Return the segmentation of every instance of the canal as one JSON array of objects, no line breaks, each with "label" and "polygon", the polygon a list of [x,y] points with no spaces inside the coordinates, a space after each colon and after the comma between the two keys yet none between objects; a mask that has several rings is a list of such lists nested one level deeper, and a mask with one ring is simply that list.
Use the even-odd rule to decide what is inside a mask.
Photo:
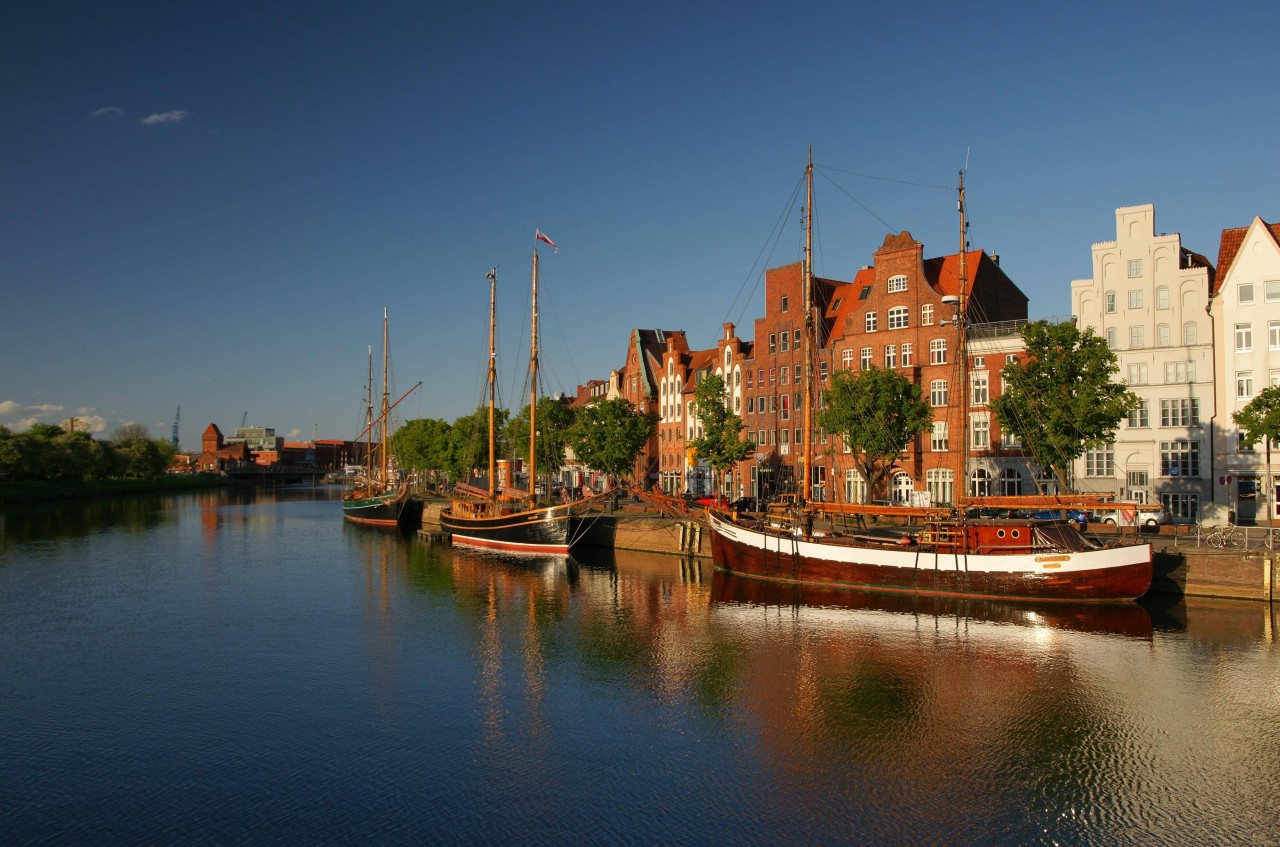
[{"label": "canal", "polygon": [[1252,845],[1280,843],[1280,668],[1275,611],[1265,604],[1197,601],[1105,608],[926,603],[842,593],[803,595],[728,579],[705,564],[645,554],[587,553],[570,562],[502,560],[343,525],[336,488],[234,491],[46,505],[0,512],[0,842],[7,844],[465,844]]}]

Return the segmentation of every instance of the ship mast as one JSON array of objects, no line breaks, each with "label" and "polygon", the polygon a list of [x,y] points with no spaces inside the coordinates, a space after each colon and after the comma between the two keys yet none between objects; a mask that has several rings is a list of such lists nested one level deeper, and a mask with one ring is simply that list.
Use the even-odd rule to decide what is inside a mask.
[{"label": "ship mast", "polygon": [[382,422],[381,427],[381,477],[383,486],[388,486],[390,481],[389,470],[388,432],[389,402],[389,340],[388,315],[386,307],[384,307],[384,322],[383,343],[384,351],[383,374],[383,387],[381,409]]},{"label": "ship mast", "polygon": [[496,303],[496,268],[492,268],[486,276],[490,283],[489,362],[487,378],[489,399],[488,418],[488,496],[492,501],[496,495],[495,438],[494,434],[495,416],[496,354],[495,347]]},{"label": "ship mast", "polygon": [[532,266],[531,323],[531,345],[530,368],[531,393],[529,423],[529,459],[530,463],[529,474],[530,497],[532,498],[536,489],[536,407],[538,396],[538,301],[537,297],[538,275],[538,255],[536,247],[533,252]]},{"label": "ship mast", "polygon": [[956,318],[960,372],[961,406],[962,419],[961,424],[961,475],[960,496],[954,499],[963,507],[968,494],[970,451],[970,431],[969,408],[970,403],[969,368],[967,348],[967,276],[966,257],[968,245],[964,179],[964,169],[959,174],[958,202],[959,222],[958,304]]},{"label": "ship mast", "polygon": [[805,218],[805,256],[803,278],[803,308],[804,322],[802,348],[803,388],[803,430],[804,436],[799,503],[802,507],[809,499],[811,481],[813,388],[812,359],[814,344],[812,247],[813,197],[813,176],[812,147],[810,144],[806,174],[807,191]]},{"label": "ship mast", "polygon": [[366,390],[366,450],[364,458],[365,468],[364,472],[367,483],[371,484],[373,473],[373,463],[374,459],[372,451],[373,437],[373,427],[374,419],[372,414],[373,406],[373,371],[372,346],[368,345],[368,378]]}]

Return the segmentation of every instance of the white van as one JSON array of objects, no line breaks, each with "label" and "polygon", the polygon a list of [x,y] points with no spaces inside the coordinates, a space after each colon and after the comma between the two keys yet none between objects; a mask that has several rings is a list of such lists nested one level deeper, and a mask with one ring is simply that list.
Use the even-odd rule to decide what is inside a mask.
[{"label": "white van", "polygon": [[1170,516],[1162,506],[1158,505],[1141,505],[1135,510],[1131,508],[1123,508],[1116,510],[1093,510],[1094,522],[1112,525],[1154,527],[1170,523]]}]

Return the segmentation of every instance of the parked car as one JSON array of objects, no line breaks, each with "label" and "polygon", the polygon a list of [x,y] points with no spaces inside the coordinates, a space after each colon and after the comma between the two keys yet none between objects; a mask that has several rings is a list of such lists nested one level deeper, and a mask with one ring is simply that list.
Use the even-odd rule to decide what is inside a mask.
[{"label": "parked car", "polygon": [[1094,521],[1111,525],[1153,527],[1170,523],[1170,517],[1167,511],[1159,504],[1149,506],[1141,506],[1135,511],[1129,509],[1094,511]]},{"label": "parked car", "polygon": [[[1056,520],[1061,518],[1064,510],[1050,508],[1030,512],[1027,517],[1037,520]],[[1090,519],[1090,513],[1077,509],[1065,509],[1066,518],[1078,524],[1082,530],[1086,528]]]}]

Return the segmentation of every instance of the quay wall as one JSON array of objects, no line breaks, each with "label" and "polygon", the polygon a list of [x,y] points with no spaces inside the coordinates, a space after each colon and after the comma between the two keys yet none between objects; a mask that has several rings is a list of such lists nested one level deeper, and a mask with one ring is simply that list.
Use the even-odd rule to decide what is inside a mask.
[{"label": "quay wall", "polygon": [[584,524],[584,534],[579,542],[588,546],[644,552],[662,553],[710,559],[710,542],[706,536],[710,529],[694,520],[678,519],[656,514],[617,513],[612,515],[601,515],[587,518]]}]

